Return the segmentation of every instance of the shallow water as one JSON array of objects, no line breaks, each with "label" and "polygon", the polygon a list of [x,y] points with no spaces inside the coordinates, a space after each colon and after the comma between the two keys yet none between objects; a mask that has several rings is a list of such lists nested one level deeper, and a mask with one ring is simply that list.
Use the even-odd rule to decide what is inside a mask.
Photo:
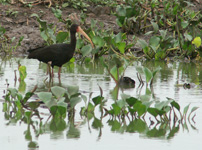
[{"label": "shallow water", "polygon": [[[200,84],[202,80],[202,68],[199,64],[175,62],[166,64],[165,62],[151,62],[134,62],[133,65],[128,67],[124,75],[133,78],[136,82],[136,87],[129,89],[119,90],[119,94],[124,93],[139,98],[147,97],[151,101],[166,100],[166,97],[172,98],[178,102],[182,109],[190,103],[191,103],[190,108],[196,106],[201,107],[195,112],[196,116],[194,119],[195,122],[187,122],[187,126],[179,125],[179,131],[170,138],[168,138],[169,131],[163,136],[157,135],[154,137],[149,136],[147,133],[138,131],[133,133],[129,133],[125,130],[119,131],[113,131],[113,128],[107,123],[109,118],[103,118],[102,122],[103,126],[101,130],[96,128],[93,124],[94,120],[92,119],[88,122],[79,116],[80,107],[84,105],[81,102],[76,108],[76,115],[74,124],[76,125],[75,130],[70,130],[71,126],[69,123],[65,130],[55,132],[49,129],[43,129],[44,133],[37,137],[32,127],[30,127],[32,140],[38,143],[40,149],[48,149],[52,150],[59,149],[95,149],[99,150],[108,149],[133,149],[137,148],[146,149],[158,149],[162,148],[166,150],[175,149],[183,149],[187,150],[194,149],[196,150],[201,148],[202,128],[202,87]],[[103,89],[104,96],[107,100],[107,104],[113,103],[113,97],[110,93],[114,89],[115,85],[114,81],[109,77],[107,71],[99,64],[87,64],[82,65],[76,64],[67,64],[62,67],[61,83],[59,83],[57,76],[57,67],[55,70],[54,85],[59,85],[66,88],[69,85],[78,85],[81,93],[82,93],[88,96],[90,92],[94,92],[92,97],[99,95],[100,91],[98,85]],[[38,85],[37,91],[47,91],[48,89],[45,79],[49,76],[46,75],[46,65],[35,60],[19,59],[21,64],[26,66],[27,70],[27,75],[24,85],[20,85],[19,81],[14,81],[15,76],[14,71],[18,69],[18,58],[2,63],[0,70],[0,96],[2,97],[7,86],[6,79],[9,84],[9,87],[14,87],[24,93],[33,89],[36,84]],[[0,149],[12,150],[17,149],[28,149],[28,144],[31,139],[26,139],[26,131],[29,127],[22,122],[12,122],[7,125],[8,121],[4,118],[4,113],[1,111],[0,116],[0,144],[4,147]],[[155,68],[159,66],[163,69],[155,77],[152,90],[151,88],[146,89],[145,84],[142,88],[138,88],[139,82],[136,75],[137,72],[136,67],[141,65],[146,66],[151,69]],[[194,83],[192,89],[184,89],[182,85],[185,83]],[[47,111],[41,108],[41,112],[44,112],[43,117],[47,119]],[[159,124],[157,127],[151,126],[149,130],[154,129],[160,129]],[[99,111],[97,110],[96,118],[99,118]],[[16,71],[17,79],[19,76],[18,71]],[[2,108],[2,104],[0,104],[0,111]],[[142,75],[143,81],[146,78]],[[148,121],[146,121],[147,126],[149,127]]]}]

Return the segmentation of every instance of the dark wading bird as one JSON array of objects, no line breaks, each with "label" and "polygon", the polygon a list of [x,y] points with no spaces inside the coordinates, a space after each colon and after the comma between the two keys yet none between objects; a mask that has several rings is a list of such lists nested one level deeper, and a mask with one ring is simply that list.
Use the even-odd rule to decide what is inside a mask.
[{"label": "dark wading bird", "polygon": [[[79,32],[89,40],[92,46],[93,47],[94,47],[92,42],[91,40],[86,33],[82,30],[80,26],[76,24],[73,24],[70,29],[70,35],[71,39],[70,44],[66,44],[64,43],[60,44],[56,44],[48,46],[41,48],[34,49],[28,50],[29,54],[28,53],[28,58],[37,59],[40,61],[41,61],[48,64],[49,66],[49,71],[50,77],[53,77],[53,68],[54,66],[58,66],[59,67],[58,76],[60,78],[61,69],[62,65],[69,61],[72,57],[73,57],[76,45],[76,32]],[[52,68],[52,75],[51,73],[50,64]]]}]

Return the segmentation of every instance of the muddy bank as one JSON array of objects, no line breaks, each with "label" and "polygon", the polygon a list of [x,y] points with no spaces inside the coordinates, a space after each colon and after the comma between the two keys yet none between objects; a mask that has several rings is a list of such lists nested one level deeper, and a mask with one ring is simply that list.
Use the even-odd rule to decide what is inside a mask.
[{"label": "muddy bank", "polygon": [[[0,8],[1,12],[0,13],[0,25],[6,29],[6,35],[11,39],[12,37],[16,37],[16,41],[18,41],[21,36],[24,36],[24,38],[22,42],[21,41],[21,46],[18,47],[14,55],[26,55],[26,50],[31,49],[43,46],[45,42],[40,36],[39,25],[35,17],[31,17],[32,14],[35,13],[39,15],[41,19],[46,20],[48,24],[49,23],[52,23],[57,26],[57,30],[66,30],[65,28],[65,24],[58,22],[58,20],[53,14],[50,8],[47,7],[43,5],[37,5],[31,8],[25,7],[20,4],[12,5],[2,5],[1,3]],[[106,28],[110,27],[111,29],[112,27],[115,32],[118,32],[119,28],[116,24],[115,20],[115,16],[111,15],[110,14],[110,8],[106,7],[89,7],[87,13],[87,21],[86,19],[87,24],[90,24],[91,19],[94,19],[98,21],[102,21],[105,25]],[[79,10],[67,7],[62,9],[63,16],[61,17],[66,18],[72,13],[75,13],[80,14]]]}]

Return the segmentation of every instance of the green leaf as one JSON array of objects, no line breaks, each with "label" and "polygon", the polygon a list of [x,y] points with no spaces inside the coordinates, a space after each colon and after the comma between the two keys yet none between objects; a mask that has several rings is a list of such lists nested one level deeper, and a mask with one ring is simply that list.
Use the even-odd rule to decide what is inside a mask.
[{"label": "green leaf", "polygon": [[94,118],[94,122],[93,120],[92,126],[93,128],[98,129],[102,127],[103,126],[101,120],[100,120],[95,117]]},{"label": "green leaf", "polygon": [[122,33],[120,32],[114,37],[115,43],[120,43],[122,40]]},{"label": "green leaf", "polygon": [[160,110],[164,107],[168,106],[168,104],[169,104],[173,101],[171,100],[166,100],[168,101],[163,101],[155,104],[155,107]]},{"label": "green leaf", "polygon": [[110,72],[117,82],[119,79],[118,78],[118,74],[117,69],[118,71],[117,66],[113,66],[115,67],[111,68]]},{"label": "green leaf", "polygon": [[15,98],[18,92],[15,88],[8,88],[8,90],[13,98]]},{"label": "green leaf", "polygon": [[79,97],[74,97],[70,99],[70,105],[73,109],[76,105],[77,104],[80,102],[81,102],[81,98]]},{"label": "green leaf", "polygon": [[144,71],[146,79],[147,84],[150,80],[151,80],[153,76],[151,71],[146,67],[144,67]]},{"label": "green leaf", "polygon": [[169,104],[171,104],[171,106],[175,107],[180,113],[180,105],[175,101],[173,101]]},{"label": "green leaf", "polygon": [[33,110],[37,109],[40,105],[40,103],[38,102],[33,101],[33,102],[28,103],[29,107]]},{"label": "green leaf", "polygon": [[70,97],[71,96],[77,94],[79,91],[79,87],[77,86],[68,86],[67,89],[67,91]]},{"label": "green leaf", "polygon": [[192,45],[193,43],[197,48],[201,46],[201,38],[199,37],[198,37],[194,38],[194,40],[192,41]]},{"label": "green leaf", "polygon": [[117,103],[117,105],[121,108],[125,107],[126,105],[126,101],[124,100],[118,100]]},{"label": "green leaf", "polygon": [[82,47],[81,51],[83,56],[84,57],[89,55],[92,51],[92,47],[89,45],[85,45],[87,46]]},{"label": "green leaf", "polygon": [[189,33],[184,33],[185,39],[185,40],[192,41],[193,38],[192,35],[188,34]]},{"label": "green leaf", "polygon": [[193,107],[191,110],[190,114],[189,114],[188,118],[190,118],[191,114],[199,108],[200,107]]},{"label": "green leaf", "polygon": [[139,102],[139,100],[133,97],[129,97],[131,98],[126,99],[126,101],[131,108],[138,100]]},{"label": "green leaf", "polygon": [[94,112],[94,108],[95,108],[93,104],[89,102],[87,109],[87,112],[89,112],[93,113]]},{"label": "green leaf", "polygon": [[189,24],[189,22],[187,21],[183,21],[182,20],[181,25],[184,30]]},{"label": "green leaf", "polygon": [[122,42],[118,43],[118,48],[121,53],[124,54],[125,50],[126,44],[125,42]]},{"label": "green leaf", "polygon": [[159,31],[159,27],[157,23],[151,22],[152,26],[153,26],[154,30],[155,33]]},{"label": "green leaf", "polygon": [[[184,117],[186,117],[190,104],[188,104],[184,109],[183,114]],[[186,119],[186,118],[185,119]]]},{"label": "green leaf", "polygon": [[51,87],[51,91],[56,97],[58,99],[64,96],[64,95],[66,91],[64,88],[57,86],[53,86],[55,87]]},{"label": "green leaf", "polygon": [[69,32],[59,32],[56,37],[57,44],[58,43],[62,43],[67,39],[69,34],[67,33]]},{"label": "green leaf", "polygon": [[149,44],[152,49],[156,52],[158,48],[160,40],[160,38],[156,36],[152,36],[149,41]]},{"label": "green leaf", "polygon": [[121,108],[116,104],[112,104],[114,115],[116,115],[116,116],[120,114],[121,110]]},{"label": "green leaf", "polygon": [[144,105],[140,102],[136,102],[133,107],[136,112],[137,110],[138,114],[139,117],[143,115],[146,111],[146,106]]},{"label": "green leaf", "polygon": [[105,97],[98,96],[96,97],[95,97],[91,100],[93,101],[95,106],[99,105],[97,104],[101,104],[101,103],[104,98]]},{"label": "green leaf", "polygon": [[161,70],[161,67],[159,65],[152,73],[153,78],[154,78],[157,72]]},{"label": "green leaf", "polygon": [[144,49],[148,47],[148,43],[144,40],[140,39],[138,41],[138,45],[139,43],[143,50]]},{"label": "green leaf", "polygon": [[57,104],[56,100],[52,100],[52,93],[48,92],[41,92],[37,94],[40,100],[44,102],[46,106],[47,106],[50,110],[51,106],[56,105],[57,105]]},{"label": "green leaf", "polygon": [[93,43],[99,47],[103,47],[105,43],[104,39],[98,36],[94,36],[92,39]]}]

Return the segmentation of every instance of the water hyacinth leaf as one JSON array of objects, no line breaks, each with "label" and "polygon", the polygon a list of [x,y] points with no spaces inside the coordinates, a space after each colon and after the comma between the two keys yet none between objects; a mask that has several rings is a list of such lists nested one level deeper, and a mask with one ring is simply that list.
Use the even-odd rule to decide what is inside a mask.
[{"label": "water hyacinth leaf", "polygon": [[49,126],[50,131],[55,132],[60,131],[64,131],[66,127],[66,123],[63,119],[56,117],[52,117],[52,119]]},{"label": "water hyacinth leaf", "polygon": [[44,102],[46,106],[50,109],[52,106],[57,105],[57,101],[54,99],[52,99],[52,93],[48,92],[41,92],[37,94],[40,100]]},{"label": "water hyacinth leaf", "polygon": [[0,26],[0,35],[3,35],[6,31],[6,29]]},{"label": "water hyacinth leaf", "polygon": [[22,101],[24,104],[31,98],[34,93],[30,92],[27,92],[24,97]]},{"label": "water hyacinth leaf", "polygon": [[118,71],[117,66],[113,66],[115,67],[111,68],[110,72],[115,79],[117,82],[118,80],[118,74],[117,69]]},{"label": "water hyacinth leaf", "polygon": [[125,100],[131,97],[130,95],[123,93],[121,95],[121,99]]},{"label": "water hyacinth leaf", "polygon": [[121,42],[117,44],[118,46],[119,51],[120,51],[123,55],[125,51],[126,43],[125,42]]},{"label": "water hyacinth leaf", "polygon": [[185,40],[192,41],[193,38],[192,35],[188,34],[189,33],[184,33]]},{"label": "water hyacinth leaf", "polygon": [[159,129],[154,128],[154,129],[151,130],[147,132],[147,136],[150,137],[164,137],[166,134],[166,129],[161,128]]},{"label": "water hyacinth leaf", "polygon": [[87,46],[82,47],[81,51],[83,56],[84,57],[89,55],[92,51],[92,47],[89,45],[85,45]]},{"label": "water hyacinth leaf", "polygon": [[181,25],[184,30],[189,24],[189,22],[187,21],[183,21],[182,20]]},{"label": "water hyacinth leaf", "polygon": [[191,110],[190,114],[189,114],[188,118],[190,118],[191,114],[199,108],[200,107],[193,107]]},{"label": "water hyacinth leaf", "polygon": [[48,92],[41,92],[37,94],[40,100],[44,102],[45,103],[51,100],[52,96],[52,93]]},{"label": "water hyacinth leaf", "polygon": [[161,36],[163,41],[166,39],[167,31],[168,30],[159,30]]},{"label": "water hyacinth leaf", "polygon": [[139,43],[142,48],[143,49],[148,48],[148,44],[145,40],[139,39],[138,41],[138,45]]},{"label": "water hyacinth leaf", "polygon": [[58,111],[61,117],[66,118],[67,107],[62,106],[58,106]]},{"label": "water hyacinth leaf", "polygon": [[194,38],[194,40],[192,41],[192,45],[193,43],[197,48],[201,46],[201,38],[199,37],[198,37]]},{"label": "water hyacinth leaf", "polygon": [[26,111],[25,114],[26,120],[27,118],[27,122],[29,125],[31,121],[31,117],[32,113],[31,111]]},{"label": "water hyacinth leaf", "polygon": [[9,93],[11,94],[12,98],[15,98],[18,92],[15,88],[8,88]]},{"label": "water hyacinth leaf", "polygon": [[180,130],[179,125],[176,127],[172,128],[169,134],[168,135],[167,139],[170,139],[174,137],[177,132],[178,134],[179,128]]},{"label": "water hyacinth leaf", "polygon": [[169,105],[167,104],[169,104],[173,101],[171,100],[166,100],[168,101],[163,101],[155,104],[155,108],[156,108],[160,110],[164,107],[167,106]]},{"label": "water hyacinth leaf", "polygon": [[100,120],[95,117],[94,118],[94,122],[93,120],[92,126],[94,129],[98,129],[102,127],[103,126],[101,120]]},{"label": "water hyacinth leaf", "polygon": [[81,95],[81,97],[85,103],[85,105],[87,101],[87,97],[85,95]]},{"label": "water hyacinth leaf", "polygon": [[146,111],[146,106],[141,103],[142,102],[139,102],[135,103],[133,107],[135,111],[139,112],[138,113],[138,116],[141,117]]},{"label": "water hyacinth leaf", "polygon": [[93,111],[94,113],[94,108],[95,108],[93,104],[89,102],[88,104],[87,111],[88,112],[92,113]]},{"label": "water hyacinth leaf", "polygon": [[81,98],[79,97],[72,97],[70,100],[70,105],[73,109],[76,105],[77,104],[80,102],[81,102]]},{"label": "water hyacinth leaf", "polygon": [[147,111],[152,115],[155,117],[157,117],[159,114],[159,110],[156,108],[148,108]]},{"label": "water hyacinth leaf", "polygon": [[118,100],[117,103],[117,105],[121,108],[125,107],[126,105],[126,101],[124,100]]},{"label": "water hyacinth leaf", "polygon": [[184,108],[183,115],[185,117],[186,117],[190,104],[189,104]]},{"label": "water hyacinth leaf", "polygon": [[53,115],[54,118],[57,113],[58,107],[59,106],[55,105],[50,107],[50,111],[51,115]]},{"label": "water hyacinth leaf", "polygon": [[59,32],[56,37],[56,41],[59,43],[63,43],[67,38],[69,34],[66,32]]},{"label": "water hyacinth leaf", "polygon": [[40,103],[38,102],[32,101],[34,102],[31,102],[28,104],[31,109],[33,110],[37,109],[40,105]]},{"label": "water hyacinth leaf", "polygon": [[59,9],[57,9],[51,8],[53,13],[54,13],[54,15],[56,18],[61,19],[62,15],[62,11]]},{"label": "water hyacinth leaf", "polygon": [[120,43],[122,40],[122,33],[120,32],[115,36],[114,41],[115,39],[115,43]]},{"label": "water hyacinth leaf", "polygon": [[150,80],[151,80],[153,76],[151,71],[146,67],[144,67],[144,71],[146,79],[147,84]]},{"label": "water hyacinth leaf", "polygon": [[28,146],[30,149],[34,149],[39,147],[37,142],[31,141],[30,141],[28,145]]},{"label": "water hyacinth leaf", "polygon": [[69,96],[71,96],[77,94],[79,91],[79,87],[77,86],[68,86],[67,89]]},{"label": "water hyacinth leaf", "polygon": [[160,38],[156,36],[152,36],[149,41],[149,44],[152,49],[156,52],[158,48],[160,40]]},{"label": "water hyacinth leaf", "polygon": [[129,98],[127,98],[126,101],[131,108],[138,100],[137,98],[131,97]]},{"label": "water hyacinth leaf", "polygon": [[146,109],[148,109],[151,105],[153,102],[154,101],[145,101],[147,102],[142,102],[142,104],[146,106]]},{"label": "water hyacinth leaf", "polygon": [[104,39],[98,36],[94,36],[92,39],[93,43],[97,46],[99,47],[103,47],[105,43]]},{"label": "water hyacinth leaf", "polygon": [[116,116],[120,114],[121,110],[121,108],[116,104],[112,104],[114,116],[115,114]]},{"label": "water hyacinth leaf", "polygon": [[155,33],[159,31],[159,27],[157,23],[153,22],[151,22],[152,25]]},{"label": "water hyacinth leaf", "polygon": [[133,121],[131,121],[127,127],[126,131],[132,133],[136,132],[141,133],[146,132],[144,131],[148,130],[147,124],[142,120],[140,119],[136,119]]},{"label": "water hyacinth leaf", "polygon": [[116,12],[118,16],[126,16],[126,9],[122,6],[118,5],[116,9]]},{"label": "water hyacinth leaf", "polygon": [[116,119],[114,120],[109,120],[108,123],[111,127],[112,125],[111,130],[112,131],[119,131],[119,130],[121,127],[121,123],[119,123]]},{"label": "water hyacinth leaf", "polygon": [[53,86],[55,87],[51,87],[51,91],[56,97],[58,99],[64,96],[64,95],[66,91],[64,88],[57,86]]},{"label": "water hyacinth leaf", "polygon": [[155,77],[156,73],[161,70],[161,67],[159,65],[152,73],[153,77]]},{"label": "water hyacinth leaf", "polygon": [[151,99],[151,95],[140,95],[140,101],[145,102],[147,102]]},{"label": "water hyacinth leaf", "polygon": [[82,39],[77,39],[76,45],[76,49],[79,49],[83,47],[84,45],[84,43]]},{"label": "water hyacinth leaf", "polygon": [[95,106],[99,105],[97,104],[101,104],[101,103],[104,98],[105,97],[98,96],[96,97],[95,97],[91,100],[93,101]]},{"label": "water hyacinth leaf", "polygon": [[171,104],[171,106],[175,107],[179,112],[180,110],[180,105],[175,101],[173,101],[169,104]]},{"label": "water hyacinth leaf", "polygon": [[80,133],[79,129],[75,127],[73,123],[71,123],[68,131],[66,136],[68,137],[66,138],[79,138],[80,137]]}]

